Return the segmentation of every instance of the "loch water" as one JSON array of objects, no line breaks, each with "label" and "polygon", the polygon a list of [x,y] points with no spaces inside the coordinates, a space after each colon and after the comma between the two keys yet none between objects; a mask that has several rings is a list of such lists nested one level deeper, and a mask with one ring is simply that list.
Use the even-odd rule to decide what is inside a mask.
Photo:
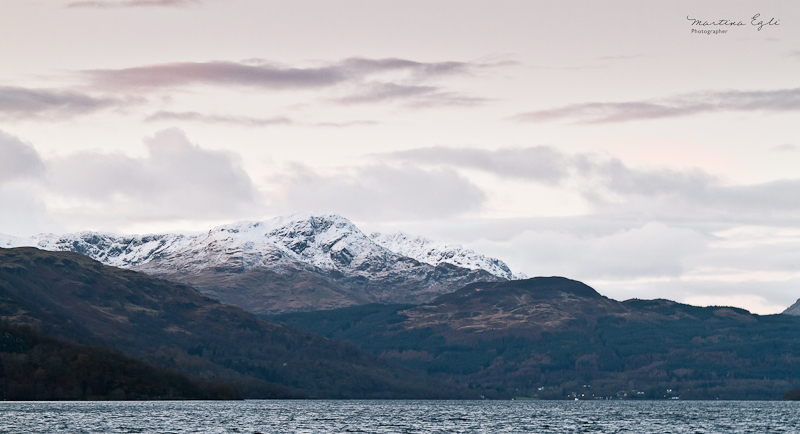
[{"label": "loch water", "polygon": [[432,433],[691,433],[800,433],[800,402],[724,401],[377,401],[277,400],[273,401],[155,401],[133,402],[0,402],[0,433],[248,433]]}]

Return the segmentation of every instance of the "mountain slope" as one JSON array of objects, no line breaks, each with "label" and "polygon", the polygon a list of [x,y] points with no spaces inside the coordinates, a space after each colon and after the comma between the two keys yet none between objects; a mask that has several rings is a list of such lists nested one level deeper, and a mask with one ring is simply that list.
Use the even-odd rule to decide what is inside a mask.
[{"label": "mountain slope", "polygon": [[306,395],[335,398],[400,397],[458,397],[458,388],[436,385],[410,371],[387,364],[376,357],[365,354],[352,344],[331,341],[321,337],[263,321],[235,306],[222,304],[203,295],[188,286],[155,278],[142,273],[106,266],[85,256],[71,252],[51,252],[30,248],[0,249],[0,316],[11,323],[33,325],[43,334],[81,344],[106,346],[160,367],[170,368],[203,379],[222,379],[237,385],[245,397],[285,397]]},{"label": "mountain slope", "polygon": [[507,280],[522,279],[528,277],[520,273],[513,273],[505,263],[499,259],[487,257],[458,245],[439,243],[423,237],[416,237],[400,232],[389,234],[372,233],[369,237],[376,243],[398,254],[412,258],[424,263],[435,265],[446,263],[473,270],[484,270],[494,275]]},{"label": "mountain slope", "polygon": [[29,327],[11,325],[5,322],[0,323],[0,400],[90,400],[193,399],[236,399],[240,396],[233,386],[197,380],[168,370],[157,368],[105,348],[83,346],[40,335]]},{"label": "mountain slope", "polygon": [[571,323],[593,321],[600,316],[623,313],[626,309],[620,303],[602,296],[593,289],[583,283],[559,277],[539,277],[531,279],[503,282],[473,283],[455,292],[441,296],[426,305],[416,307],[403,312],[408,318],[404,323],[406,328],[444,327],[453,332],[464,331],[474,333],[498,331],[526,333],[566,329]]},{"label": "mountain slope", "polygon": [[431,375],[466,384],[488,397],[508,398],[518,396],[562,399],[581,394],[590,397],[644,397],[653,399],[675,397],[694,399],[780,399],[784,392],[800,384],[800,372],[796,369],[800,347],[800,318],[786,315],[757,316],[741,309],[721,307],[696,307],[665,300],[630,300],[623,302],[607,299],[583,283],[563,278],[554,277],[491,283],[476,283],[422,305],[362,306],[322,312],[294,313],[270,317],[273,321],[315,332],[331,338],[350,340],[367,350],[410,367],[427,370]]},{"label": "mountain slope", "polygon": [[48,250],[78,252],[110,265],[142,271],[151,275],[189,284],[212,297],[257,313],[323,309],[376,302],[383,303],[422,303],[476,281],[496,281],[505,279],[482,269],[470,269],[444,262],[431,265],[394,252],[376,243],[349,221],[337,215],[313,214],[298,214],[260,222],[242,222],[218,227],[197,236],[169,235],[127,236],[89,232],[61,236],[45,235],[24,239],[5,236],[0,241],[0,245],[11,246],[31,245]]},{"label": "mountain slope", "polygon": [[794,315],[795,316],[800,316],[800,299],[798,299],[795,303],[782,312],[782,314]]}]

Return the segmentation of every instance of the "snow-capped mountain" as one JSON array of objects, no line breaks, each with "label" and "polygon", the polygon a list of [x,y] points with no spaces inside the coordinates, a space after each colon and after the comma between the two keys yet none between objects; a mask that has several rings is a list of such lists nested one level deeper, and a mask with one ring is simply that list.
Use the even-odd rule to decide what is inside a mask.
[{"label": "snow-capped mountain", "polygon": [[503,261],[482,255],[458,245],[440,243],[420,236],[412,236],[399,231],[392,234],[373,233],[369,236],[374,242],[398,254],[409,257],[434,266],[443,263],[447,263],[474,270],[484,270],[496,276],[511,280],[524,279],[528,277],[521,273],[513,273]]},{"label": "snow-capped mountain", "polygon": [[505,279],[524,278],[524,275],[515,276],[503,261],[478,254],[461,246],[438,243],[422,237],[415,237],[399,232],[388,235],[374,233],[368,238],[350,221],[338,215],[312,214],[296,214],[259,222],[240,222],[216,227],[204,234],[193,236],[169,234],[122,236],[114,234],[88,231],[65,235],[43,234],[27,238],[0,235],[0,247],[31,246],[54,251],[74,251],[88,256],[105,264],[125,268],[150,268],[146,264],[153,261],[175,268],[235,267],[245,271],[255,267],[299,262],[317,268],[367,276],[377,268],[383,269],[386,262],[403,262],[400,257],[408,257],[433,266],[445,263],[473,270],[483,270]]},{"label": "snow-capped mountain", "polygon": [[84,231],[84,232],[63,235],[45,234],[28,237],[14,237],[0,234],[0,247],[36,247],[44,250],[57,251],[72,251],[88,256],[105,264],[123,268],[130,268],[142,264],[169,252],[180,250],[191,242],[191,237],[170,234],[122,236],[108,233]]},{"label": "snow-capped mountain", "polygon": [[[406,253],[393,251],[362,232],[346,218],[329,214],[296,214],[260,222],[241,222],[217,227],[203,234],[192,236],[167,234],[126,236],[94,232],[84,232],[59,236],[47,234],[26,238],[0,236],[0,247],[32,246],[48,250],[75,251],[109,265],[128,268],[192,285],[208,295],[258,313],[297,310],[309,310],[375,302],[388,303],[422,303],[476,281],[505,280],[511,271],[501,261],[483,257],[465,249],[449,254],[443,246],[436,245],[438,262],[423,261]],[[491,270],[476,266],[482,260]]]}]

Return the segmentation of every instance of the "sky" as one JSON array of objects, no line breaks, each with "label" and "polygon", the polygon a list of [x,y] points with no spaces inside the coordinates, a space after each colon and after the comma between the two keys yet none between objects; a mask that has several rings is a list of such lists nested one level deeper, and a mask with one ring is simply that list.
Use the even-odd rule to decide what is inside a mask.
[{"label": "sky", "polygon": [[3,0],[0,7],[0,233],[17,236],[90,230],[129,234],[201,232],[221,224],[302,212],[339,213],[368,233],[400,231],[466,247],[503,260],[515,271],[532,276],[563,276],[583,281],[614,300],[665,298],[691,304],[737,306],[761,314],[780,313],[800,296],[800,3],[781,1],[441,1],[99,0]]}]

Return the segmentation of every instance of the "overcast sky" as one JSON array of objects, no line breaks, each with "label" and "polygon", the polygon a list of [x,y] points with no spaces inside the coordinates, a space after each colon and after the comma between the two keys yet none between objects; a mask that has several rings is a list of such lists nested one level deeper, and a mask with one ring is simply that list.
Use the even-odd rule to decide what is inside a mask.
[{"label": "overcast sky", "polygon": [[497,1],[33,0],[3,0],[0,9],[0,233],[19,236],[92,230],[126,233],[195,232],[238,220],[258,220],[296,212],[333,212],[349,218],[366,232],[398,230],[464,246],[505,260],[514,271],[534,276],[559,275],[581,280],[613,299],[666,298],[698,305],[733,305],[763,314],[780,312],[800,296],[800,3],[783,1]]}]

